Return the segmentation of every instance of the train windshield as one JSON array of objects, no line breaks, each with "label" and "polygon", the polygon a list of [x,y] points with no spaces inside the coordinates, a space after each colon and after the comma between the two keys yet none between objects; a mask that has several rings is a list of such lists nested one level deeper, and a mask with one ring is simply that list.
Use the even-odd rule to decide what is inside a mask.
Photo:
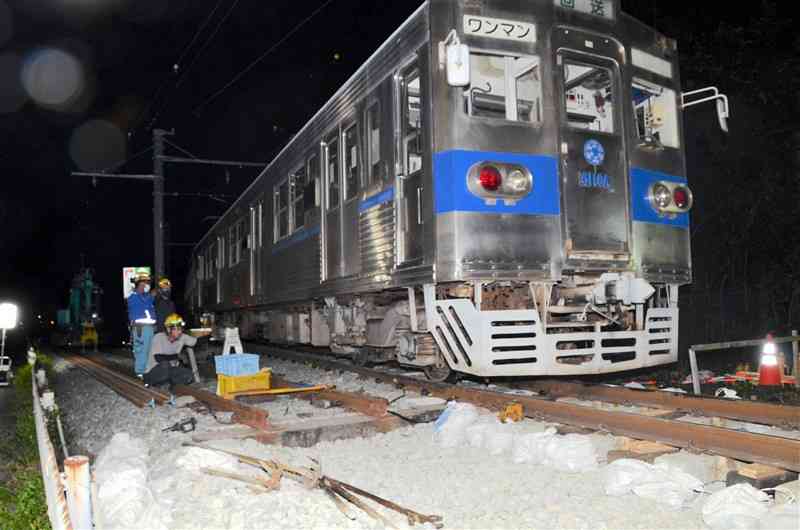
[{"label": "train windshield", "polygon": [[584,129],[608,133],[614,133],[614,87],[612,71],[608,68],[569,61],[565,61],[563,67],[565,98],[564,96],[565,112],[568,125],[575,128]]},{"label": "train windshield", "polygon": [[493,118],[530,123],[540,122],[542,118],[541,101],[541,87],[539,58],[534,56],[510,56],[473,52],[470,56],[471,84],[463,93],[465,112],[472,116]]},{"label": "train windshield", "polygon": [[675,148],[681,147],[678,132],[677,99],[675,91],[666,87],[640,79],[634,78],[632,84],[632,96],[637,136],[643,145],[661,146]]}]

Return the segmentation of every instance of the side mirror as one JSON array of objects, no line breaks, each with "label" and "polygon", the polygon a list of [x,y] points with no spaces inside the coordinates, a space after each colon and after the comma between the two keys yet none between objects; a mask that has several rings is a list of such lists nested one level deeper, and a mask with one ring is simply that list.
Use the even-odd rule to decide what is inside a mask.
[{"label": "side mirror", "polygon": [[450,86],[459,87],[468,86],[470,83],[470,51],[468,45],[457,43],[446,45],[447,81]]},{"label": "side mirror", "polygon": [[718,118],[720,127],[726,134],[729,130],[727,120],[729,116],[729,112],[727,98],[720,98],[716,100]]},{"label": "side mirror", "polygon": [[470,82],[470,53],[469,46],[461,43],[457,32],[454,28],[444,40],[439,42],[439,70],[446,69],[447,81],[450,86],[459,87],[469,86]]}]

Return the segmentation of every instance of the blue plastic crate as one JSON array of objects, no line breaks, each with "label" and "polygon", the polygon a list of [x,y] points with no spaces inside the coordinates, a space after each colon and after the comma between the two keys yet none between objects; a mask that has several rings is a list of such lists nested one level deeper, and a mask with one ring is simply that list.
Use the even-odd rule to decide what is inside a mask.
[{"label": "blue plastic crate", "polygon": [[230,376],[251,375],[256,374],[259,370],[259,355],[255,354],[242,353],[240,354],[218,355],[214,357],[216,373]]}]

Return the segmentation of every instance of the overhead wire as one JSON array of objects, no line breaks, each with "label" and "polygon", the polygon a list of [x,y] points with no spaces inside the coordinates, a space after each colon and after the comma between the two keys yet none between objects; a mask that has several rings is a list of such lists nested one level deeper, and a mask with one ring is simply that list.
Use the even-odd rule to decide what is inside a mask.
[{"label": "overhead wire", "polygon": [[221,88],[207,98],[193,109],[193,114],[198,114],[200,110],[223,93],[240,79],[265,58],[274,51],[326,7],[335,0],[327,0],[281,38],[279,41],[274,44],[235,76]]},{"label": "overhead wire", "polygon": [[[216,4],[195,32],[193,36],[190,40],[184,47],[177,61],[173,63],[179,65],[202,32],[212,19],[214,15],[224,0],[218,0]],[[168,82],[169,78],[161,82],[154,93],[149,99],[148,103],[140,114],[136,119],[136,124],[133,129],[136,130],[147,115]]]},{"label": "overhead wire", "polygon": [[176,83],[175,89],[177,88],[183,83],[191,69],[217,35],[224,24],[237,6],[240,0],[234,0],[228,10],[223,17],[217,24],[213,32],[201,47],[190,63],[182,73]]},{"label": "overhead wire", "polygon": [[149,122],[148,127],[152,127],[158,118],[169,99],[187,78],[192,68],[197,61],[203,54],[218,33],[221,28],[230,16],[240,1],[241,0],[235,0],[220,21],[217,24],[213,32],[200,48],[186,68],[182,70],[171,92],[161,104]]}]

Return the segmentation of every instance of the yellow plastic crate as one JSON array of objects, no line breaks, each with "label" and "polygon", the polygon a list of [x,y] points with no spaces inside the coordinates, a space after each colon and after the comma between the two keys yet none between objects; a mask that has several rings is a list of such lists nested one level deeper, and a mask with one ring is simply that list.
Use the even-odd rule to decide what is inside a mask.
[{"label": "yellow plastic crate", "polygon": [[221,396],[227,399],[232,399],[231,394],[239,392],[254,390],[266,390],[270,389],[270,383],[271,371],[267,368],[263,368],[257,373],[252,375],[236,376],[229,376],[222,374],[218,374],[217,395]]}]

